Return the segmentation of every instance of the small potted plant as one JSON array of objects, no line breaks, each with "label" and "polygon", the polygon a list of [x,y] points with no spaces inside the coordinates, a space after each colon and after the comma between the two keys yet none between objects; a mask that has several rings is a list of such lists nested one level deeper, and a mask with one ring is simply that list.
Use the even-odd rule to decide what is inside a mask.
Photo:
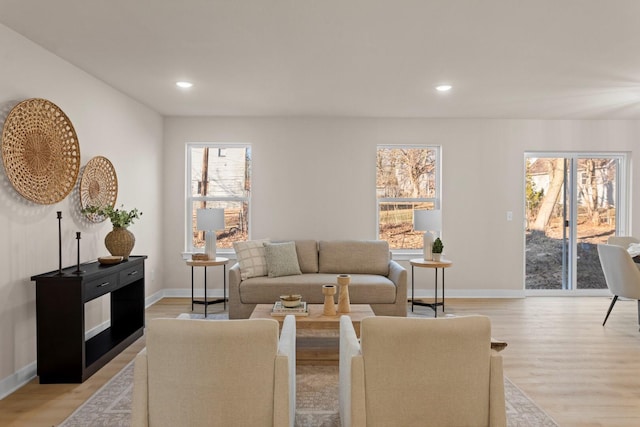
[{"label": "small potted plant", "polygon": [[436,238],[432,246],[432,250],[433,258],[434,261],[438,262],[441,260],[442,252],[444,247],[442,242],[440,238]]},{"label": "small potted plant", "polygon": [[123,260],[127,260],[135,244],[135,236],[127,228],[137,219],[143,214],[137,208],[127,211],[123,209],[116,209],[112,206],[88,206],[80,211],[86,215],[92,215],[104,218],[109,218],[114,229],[105,236],[105,246],[112,256],[122,256]]}]

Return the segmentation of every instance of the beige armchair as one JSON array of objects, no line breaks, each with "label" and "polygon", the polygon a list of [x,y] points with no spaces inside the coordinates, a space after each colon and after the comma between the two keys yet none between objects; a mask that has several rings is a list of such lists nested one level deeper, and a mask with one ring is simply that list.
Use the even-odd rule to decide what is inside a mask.
[{"label": "beige armchair", "polygon": [[294,426],[295,410],[295,320],[293,316],[287,316],[278,339],[278,322],[272,319],[220,321],[177,319],[154,319],[148,322],[146,330],[146,348],[135,359],[132,426],[260,426],[289,427]]},{"label": "beige armchair", "polygon": [[361,323],[361,338],[359,343],[350,319],[343,315],[340,326],[340,415],[343,427],[386,426],[439,426],[485,426],[498,427],[506,425],[506,416],[502,362],[502,356],[491,348],[491,322],[486,316],[474,316],[438,319],[383,317],[365,318]]},{"label": "beige armchair", "polygon": [[623,297],[638,300],[638,321],[640,325],[640,271],[628,252],[625,247],[612,244],[606,245],[600,243],[597,247],[599,257],[607,286],[613,295],[613,298],[605,317],[603,324],[604,326],[618,298]]}]

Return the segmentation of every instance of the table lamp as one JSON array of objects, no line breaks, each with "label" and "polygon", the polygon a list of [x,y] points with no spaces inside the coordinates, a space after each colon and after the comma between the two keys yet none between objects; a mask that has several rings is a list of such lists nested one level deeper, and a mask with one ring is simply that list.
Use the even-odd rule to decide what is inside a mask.
[{"label": "table lamp", "polygon": [[216,259],[216,231],[225,228],[224,219],[224,209],[197,209],[197,229],[205,232],[205,252],[209,259]]},{"label": "table lamp", "polygon": [[425,231],[423,241],[424,260],[428,261],[432,260],[432,245],[434,240],[434,236],[430,231],[440,231],[441,227],[441,210],[414,210],[414,231]]}]

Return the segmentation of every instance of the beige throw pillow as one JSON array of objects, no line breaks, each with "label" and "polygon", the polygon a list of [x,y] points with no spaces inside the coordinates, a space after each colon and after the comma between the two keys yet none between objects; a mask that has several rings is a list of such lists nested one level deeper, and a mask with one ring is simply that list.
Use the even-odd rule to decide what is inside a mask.
[{"label": "beige throw pillow", "polygon": [[264,243],[269,243],[268,239],[264,240],[259,240],[239,242],[233,242],[233,246],[240,267],[241,279],[245,280],[252,277],[267,276],[267,266]]},{"label": "beige throw pillow", "polygon": [[283,243],[264,243],[268,275],[270,277],[278,277],[283,276],[298,275],[302,274],[299,265],[295,243],[293,242],[287,242]]}]

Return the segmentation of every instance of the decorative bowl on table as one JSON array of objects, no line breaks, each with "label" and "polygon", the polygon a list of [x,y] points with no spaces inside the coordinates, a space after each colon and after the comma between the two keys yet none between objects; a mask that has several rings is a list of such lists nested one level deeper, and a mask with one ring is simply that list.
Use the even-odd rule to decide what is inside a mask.
[{"label": "decorative bowl on table", "polygon": [[301,302],[301,295],[281,295],[280,298],[282,305],[286,308],[294,308],[300,306]]},{"label": "decorative bowl on table", "polygon": [[103,265],[108,265],[117,264],[123,261],[123,256],[104,256],[98,258],[98,262]]}]

